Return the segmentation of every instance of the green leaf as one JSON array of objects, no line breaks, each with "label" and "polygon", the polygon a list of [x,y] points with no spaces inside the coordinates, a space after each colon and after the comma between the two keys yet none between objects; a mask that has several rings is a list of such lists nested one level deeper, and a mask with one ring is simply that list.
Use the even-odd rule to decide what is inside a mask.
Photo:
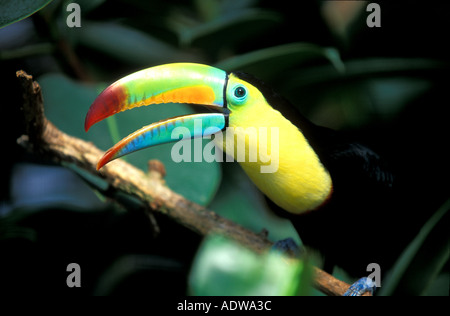
[{"label": "green leaf", "polygon": [[242,70],[256,75],[262,78],[269,78],[277,74],[281,73],[290,68],[319,59],[328,59],[335,67],[338,71],[342,72],[344,67],[339,55],[338,51],[332,48],[324,48],[313,44],[303,43],[292,43],[258,50],[221,61],[215,65],[218,67],[229,71],[236,70]]},{"label": "green leaf", "polygon": [[[104,150],[108,149],[114,144],[106,120],[97,124],[86,133],[84,129],[84,121],[87,111],[99,92],[106,85],[86,85],[76,82],[61,74],[48,74],[37,79],[42,88],[47,118],[63,131],[69,134],[92,142],[98,147]],[[147,162],[151,159],[157,159],[163,162],[167,171],[166,182],[170,188],[188,199],[200,204],[205,205],[211,201],[217,191],[221,178],[221,169],[219,163],[197,162],[187,162],[175,163],[171,157],[171,151],[173,144],[165,144],[137,152],[127,156],[127,161],[143,170],[147,170]],[[121,139],[141,127],[160,120],[176,116],[194,113],[190,107],[182,104],[165,104],[163,105],[138,108],[115,115],[119,133]]]},{"label": "green leaf", "polygon": [[0,0],[0,28],[4,27],[8,25],[19,21],[27,17],[40,10],[51,2],[53,0]]},{"label": "green leaf", "polygon": [[151,64],[157,64],[175,61],[189,60],[193,58],[190,54],[184,52],[150,35],[132,28],[115,23],[98,23],[83,21],[83,27],[74,30],[72,35],[77,39],[79,44],[83,45],[101,52],[125,63],[140,66],[147,66]]},{"label": "green leaf", "polygon": [[260,0],[242,0],[238,1],[232,0],[220,0],[219,3],[221,8],[221,12],[223,12],[223,14],[228,14],[243,10],[249,8],[257,6],[257,2]]},{"label": "green leaf", "polygon": [[73,2],[75,2],[80,5],[81,10],[83,14],[89,13],[90,12],[101,6],[102,4],[106,2],[106,0],[75,0],[77,1],[70,0],[66,0],[66,2],[67,4]]},{"label": "green leaf", "polygon": [[[357,82],[366,79],[373,79],[379,77],[393,78],[394,76],[427,75],[435,73],[445,75],[450,68],[449,63],[438,60],[434,60],[422,58],[365,58],[346,61],[342,66],[332,67],[326,65],[319,67],[314,67],[300,71],[290,78],[287,82],[288,87],[285,90],[298,90],[298,88],[307,88],[317,85],[332,85]],[[339,71],[341,67],[345,67],[345,76]],[[333,64],[339,61],[336,60]]]},{"label": "green leaf", "polygon": [[51,54],[54,50],[54,45],[49,43],[39,43],[37,44],[32,44],[13,49],[0,51],[0,60],[17,59],[24,58],[35,55],[46,54]]},{"label": "green leaf", "polygon": [[450,200],[448,200],[425,224],[414,239],[401,255],[394,266],[392,271],[380,290],[379,295],[388,296],[396,294],[411,295],[420,295],[425,293],[431,284],[438,275],[444,265],[449,260],[448,235],[448,229],[447,222],[444,217],[448,212],[450,208]]},{"label": "green leaf", "polygon": [[[93,291],[93,295],[98,296],[107,296],[116,295],[123,288],[127,289],[127,283],[134,277],[147,278],[153,273],[159,276],[165,273],[168,275],[180,275],[183,267],[180,263],[172,259],[154,255],[136,254],[127,254],[115,259],[110,266],[103,270]],[[156,285],[154,284],[145,284],[150,288]],[[145,293],[145,288],[140,288],[140,289]]]},{"label": "green leaf", "polygon": [[210,21],[221,16],[229,14],[234,14],[255,5],[255,0],[241,0],[237,1],[233,0],[195,0],[194,3],[196,10],[204,21]]},{"label": "green leaf", "polygon": [[278,13],[257,9],[242,9],[228,14],[220,15],[215,19],[205,23],[200,23],[194,26],[179,25],[175,27],[179,34],[181,45],[203,46],[207,48],[217,49],[219,47],[225,47],[233,45],[248,38],[250,38],[256,34],[260,34],[269,28],[281,22],[281,17]]},{"label": "green leaf", "polygon": [[204,241],[195,258],[189,277],[190,292],[194,295],[229,296],[235,295],[239,296],[246,295],[258,296],[275,295],[306,295],[310,288],[311,270],[307,262],[288,258],[278,252],[269,252],[265,254],[257,254],[232,241],[219,236],[211,236]]},{"label": "green leaf", "polygon": [[196,9],[196,10],[202,18],[203,20],[207,21],[212,20],[218,16],[220,8],[220,4],[219,1],[215,0],[194,0],[194,5]]},{"label": "green leaf", "polygon": [[10,239],[24,239],[33,242],[37,241],[37,234],[35,230],[31,228],[21,225],[20,222],[22,219],[27,217],[31,213],[27,211],[14,210],[16,211],[10,212],[7,216],[3,216],[0,219],[0,242]]}]

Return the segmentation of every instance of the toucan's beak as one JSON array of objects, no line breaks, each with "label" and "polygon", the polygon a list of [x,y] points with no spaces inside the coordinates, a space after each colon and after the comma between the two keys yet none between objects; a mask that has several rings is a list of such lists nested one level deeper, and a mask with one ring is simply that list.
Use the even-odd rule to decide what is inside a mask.
[{"label": "toucan's beak", "polygon": [[[165,103],[182,103],[204,105],[219,111],[219,113],[196,114],[172,118],[146,126],[123,139],[106,152],[97,164],[97,170],[112,160],[138,150],[152,146],[179,140],[172,138],[172,131],[178,127],[183,127],[188,129],[192,138],[214,134],[226,128],[227,122],[227,115],[225,94],[227,81],[227,73],[223,70],[200,64],[178,63],[153,67],[135,73],[121,79],[109,86],[101,93],[90,107],[85,120],[85,130],[88,131],[91,126],[104,119],[119,112],[146,105]],[[194,120],[202,120],[202,129],[194,128]]]}]

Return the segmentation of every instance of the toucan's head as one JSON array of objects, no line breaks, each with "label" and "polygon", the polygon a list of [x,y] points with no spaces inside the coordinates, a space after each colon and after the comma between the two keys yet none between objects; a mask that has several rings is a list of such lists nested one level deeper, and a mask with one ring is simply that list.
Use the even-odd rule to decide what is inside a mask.
[{"label": "toucan's head", "polygon": [[[228,127],[253,126],[252,120],[264,106],[270,107],[259,90],[248,82],[241,79],[236,75],[210,66],[190,63],[176,63],[158,66],[139,71],[123,78],[109,86],[101,93],[90,107],[85,120],[85,128],[87,132],[92,125],[116,113],[146,105],[166,103],[182,103],[206,106],[214,111],[213,113],[196,114],[176,117],[148,125],[126,137],[105,153],[96,166],[99,169],[112,160],[138,150],[160,144],[177,141],[172,138],[172,131],[177,127],[184,127],[188,129],[192,137],[208,136],[220,132]],[[194,120],[202,120],[202,131],[194,128]]]},{"label": "toucan's head", "polygon": [[[332,185],[330,176],[306,138],[299,127],[273,108],[270,103],[278,103],[283,102],[281,98],[267,101],[273,97],[272,92],[256,82],[246,75],[238,73],[228,73],[222,70],[205,65],[185,63],[177,63],[154,67],[137,72],[121,79],[104,90],[93,103],[86,117],[85,124],[86,131],[94,124],[116,113],[140,106],[163,103],[185,103],[205,106],[213,110],[213,113],[195,114],[172,118],[148,125],[128,136],[109,149],[99,161],[97,167],[99,169],[112,160],[138,150],[159,144],[178,141],[171,136],[176,128],[181,127],[188,130],[191,138],[216,134],[215,142],[233,158],[237,152],[237,160],[257,187],[273,201],[287,211],[294,213],[300,213],[315,209],[324,203],[331,194]],[[243,155],[239,156],[239,140],[233,141],[239,138],[246,148],[240,151]],[[201,128],[198,128],[198,120],[201,120]],[[220,137],[226,128],[225,137]]]}]

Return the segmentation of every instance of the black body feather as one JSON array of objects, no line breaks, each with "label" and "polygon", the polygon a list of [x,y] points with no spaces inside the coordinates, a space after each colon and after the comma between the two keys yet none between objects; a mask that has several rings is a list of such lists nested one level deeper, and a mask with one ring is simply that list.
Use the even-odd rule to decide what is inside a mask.
[{"label": "black body feather", "polygon": [[322,163],[330,173],[333,184],[333,192],[331,198],[320,209],[297,215],[286,212],[268,199],[269,206],[278,214],[291,220],[305,245],[321,252],[325,259],[326,267],[338,265],[356,277],[367,275],[366,267],[371,263],[378,263],[385,272],[392,265],[401,252],[417,233],[429,214],[422,214],[405,223],[405,219],[411,216],[411,206],[407,201],[408,189],[397,185],[397,175],[381,157],[367,146],[355,140],[343,133],[315,125],[298,112],[296,108],[261,81],[246,73],[236,73],[240,78],[250,83],[259,89],[273,108],[279,111],[295,125],[299,128],[319,157]]}]

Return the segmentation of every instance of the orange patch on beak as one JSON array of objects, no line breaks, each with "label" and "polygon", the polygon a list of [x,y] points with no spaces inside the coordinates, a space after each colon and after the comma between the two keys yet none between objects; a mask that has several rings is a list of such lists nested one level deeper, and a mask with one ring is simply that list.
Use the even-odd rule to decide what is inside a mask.
[{"label": "orange patch on beak", "polygon": [[201,104],[209,104],[215,101],[215,95],[213,89],[207,86],[193,86],[191,87],[186,87],[170,90],[151,97],[144,100],[138,103],[140,105],[154,104],[167,103],[178,103]]}]

